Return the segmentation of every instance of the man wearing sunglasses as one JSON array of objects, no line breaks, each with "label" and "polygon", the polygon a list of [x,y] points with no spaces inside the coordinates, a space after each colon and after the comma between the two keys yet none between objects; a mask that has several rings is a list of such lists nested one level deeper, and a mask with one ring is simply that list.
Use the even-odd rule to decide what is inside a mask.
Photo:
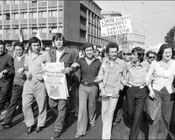
[{"label": "man wearing sunglasses", "polygon": [[156,54],[157,56],[156,52],[152,51],[148,51],[146,54],[146,58],[149,64],[151,64],[153,60],[157,59],[156,58]]}]

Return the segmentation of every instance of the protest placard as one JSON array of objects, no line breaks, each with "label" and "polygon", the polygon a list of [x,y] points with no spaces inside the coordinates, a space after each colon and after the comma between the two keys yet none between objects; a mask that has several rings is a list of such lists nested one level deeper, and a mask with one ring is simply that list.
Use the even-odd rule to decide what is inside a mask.
[{"label": "protest placard", "polygon": [[123,34],[130,33],[132,32],[131,21],[131,17],[129,15],[125,15],[127,16],[113,17],[107,18],[100,20],[101,32],[102,37],[110,36],[114,35],[118,35]]},{"label": "protest placard", "polygon": [[64,68],[64,63],[47,63],[43,65],[42,66],[44,71],[43,75],[46,88],[47,92],[49,97],[53,99],[67,99],[68,95],[69,97],[68,92],[67,83],[65,74],[62,73],[62,71]]}]

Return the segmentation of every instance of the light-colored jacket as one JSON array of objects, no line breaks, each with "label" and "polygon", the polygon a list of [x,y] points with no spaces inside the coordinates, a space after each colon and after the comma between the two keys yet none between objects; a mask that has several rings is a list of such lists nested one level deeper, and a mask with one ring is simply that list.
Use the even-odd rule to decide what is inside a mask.
[{"label": "light-colored jacket", "polygon": [[[115,93],[115,98],[118,94],[119,96],[119,91],[123,89],[123,87],[124,87],[122,83],[124,71],[126,66],[124,61],[118,58],[117,58],[114,64],[114,66],[116,69],[116,76],[115,74],[116,79],[116,83],[115,90],[114,95]],[[104,90],[107,80],[107,79],[109,72],[109,64],[110,66],[109,58],[105,58],[103,61],[102,65],[99,72],[98,77],[99,77],[103,80],[99,83],[99,87],[102,93],[100,94],[105,94],[105,90]]]}]

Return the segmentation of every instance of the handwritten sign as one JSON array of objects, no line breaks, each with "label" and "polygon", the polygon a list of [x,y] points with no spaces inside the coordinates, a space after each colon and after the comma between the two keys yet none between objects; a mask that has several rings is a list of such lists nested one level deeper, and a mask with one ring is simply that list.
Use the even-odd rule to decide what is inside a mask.
[{"label": "handwritten sign", "polygon": [[53,99],[67,99],[68,95],[69,97],[68,92],[67,83],[65,74],[62,73],[62,71],[64,68],[64,63],[47,63],[43,65],[42,65],[44,72],[43,76],[44,78],[46,89],[49,97]]},{"label": "handwritten sign", "polygon": [[127,16],[115,17],[107,18],[100,20],[101,29],[101,33],[102,37],[110,36],[114,35],[118,35],[123,34],[130,33],[132,32],[131,23],[131,19],[129,15],[125,15]]}]

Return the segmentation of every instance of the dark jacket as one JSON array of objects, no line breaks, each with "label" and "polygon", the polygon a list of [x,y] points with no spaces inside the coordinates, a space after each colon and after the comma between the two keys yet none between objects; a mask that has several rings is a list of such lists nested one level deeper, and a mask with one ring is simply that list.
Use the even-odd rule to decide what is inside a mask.
[{"label": "dark jacket", "polygon": [[7,73],[5,73],[5,77],[1,79],[0,80],[0,86],[2,87],[4,85],[8,84],[13,79],[15,71],[14,66],[14,60],[11,56],[6,53],[4,55],[0,56],[0,72],[5,71],[3,70],[7,70]]},{"label": "dark jacket", "polygon": [[[78,54],[75,50],[65,47],[65,49],[62,55],[61,56],[59,61],[62,62],[64,62],[65,67],[70,67],[72,63],[76,62],[76,61],[78,58]],[[51,62],[56,62],[56,57],[57,59],[56,54],[56,50],[54,47],[50,52]],[[66,75],[68,86],[68,90],[70,86],[71,86],[72,82],[72,81],[72,73],[68,75]]]}]

